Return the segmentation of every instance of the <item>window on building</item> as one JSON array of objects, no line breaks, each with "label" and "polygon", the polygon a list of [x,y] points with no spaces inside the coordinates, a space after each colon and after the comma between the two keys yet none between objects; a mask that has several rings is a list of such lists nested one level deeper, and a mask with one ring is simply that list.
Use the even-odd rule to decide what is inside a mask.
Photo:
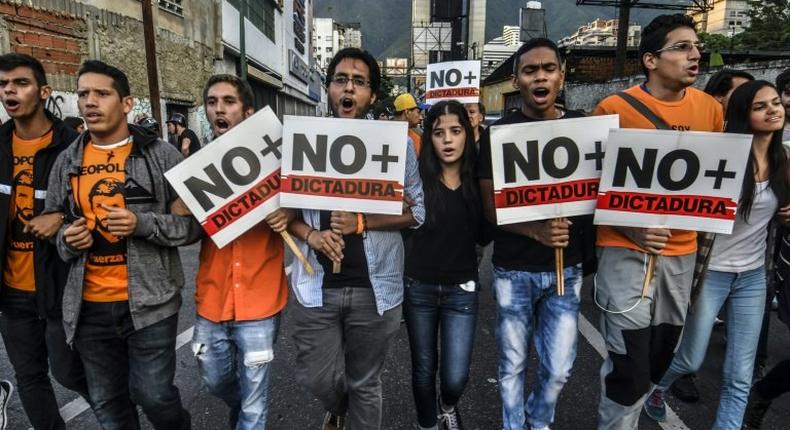
[{"label": "window on building", "polygon": [[160,9],[182,17],[183,17],[183,11],[182,0],[158,0],[154,3],[157,4]]},{"label": "window on building", "polygon": [[275,0],[228,0],[230,4],[234,6],[237,10],[242,10],[242,6],[248,20],[268,38],[273,42],[276,42],[275,37],[275,11],[276,7]]}]

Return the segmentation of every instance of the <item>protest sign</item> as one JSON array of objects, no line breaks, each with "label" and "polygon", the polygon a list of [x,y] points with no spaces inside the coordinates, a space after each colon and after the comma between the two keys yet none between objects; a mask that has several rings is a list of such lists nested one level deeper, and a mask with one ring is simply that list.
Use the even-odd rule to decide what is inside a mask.
[{"label": "protest sign", "polygon": [[480,61],[470,60],[472,61],[457,61],[428,64],[426,72],[426,90],[425,101],[429,104],[434,104],[443,100],[456,100],[462,103],[478,103],[480,93],[480,72],[481,66]]},{"label": "protest sign", "polygon": [[281,203],[283,207],[325,210],[336,210],[379,214],[400,215],[402,211],[407,146],[407,122],[285,116],[283,131],[283,149]]},{"label": "protest sign", "polygon": [[279,200],[282,126],[272,109],[265,107],[205,147],[165,173],[166,178],[217,246],[221,248],[261,221],[269,214],[279,208]]},{"label": "protest sign", "polygon": [[598,191],[598,187],[609,130],[618,127],[619,119],[617,115],[547,121],[542,121],[492,126],[490,134],[495,205],[498,225],[590,214],[594,213]]},{"label": "protest sign", "polygon": [[595,224],[646,228],[657,227],[731,234],[753,137],[743,134],[668,131],[660,130],[616,129],[611,131],[607,145],[594,220]]}]

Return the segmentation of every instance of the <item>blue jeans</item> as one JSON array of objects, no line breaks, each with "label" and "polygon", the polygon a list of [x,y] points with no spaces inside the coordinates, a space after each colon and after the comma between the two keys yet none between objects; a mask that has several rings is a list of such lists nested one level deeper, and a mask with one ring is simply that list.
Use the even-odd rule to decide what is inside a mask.
[{"label": "blue jeans", "polygon": [[273,348],[278,333],[280,314],[269,318],[249,321],[232,321],[215,323],[197,315],[193,338],[193,351],[197,359],[201,377],[209,392],[223,400],[231,409],[230,417],[231,427],[237,430],[262,429],[266,427],[271,363],[274,357]]},{"label": "blue jeans", "polygon": [[671,385],[674,380],[685,374],[696,372],[701,366],[704,360],[715,318],[726,300],[726,312],[727,340],[723,372],[722,389],[715,422],[712,429],[740,429],[751,386],[753,366],[763,318],[766,292],[766,280],[764,266],[749,271],[740,273],[708,271],[702,289],[688,313],[681,340],[669,369],[656,388],[665,389]]},{"label": "blue jeans", "polygon": [[[556,403],[561,390],[568,378],[576,355],[578,314],[580,301],[579,297],[582,280],[581,265],[564,268],[565,294],[559,297],[556,292],[556,277],[554,272],[532,272],[508,271],[494,267],[494,291],[497,304],[497,322],[496,333],[499,350],[499,384],[503,407],[503,428],[507,430],[521,430],[526,428],[526,422],[535,427],[549,426],[553,422]],[[533,335],[539,362],[536,385],[525,404],[524,386],[527,369],[530,342]]]},{"label": "blue jeans", "polygon": [[[404,311],[410,342],[412,365],[412,386],[419,425],[424,428],[434,427],[437,423],[437,404],[436,381],[437,368],[440,360],[440,378],[441,400],[446,405],[454,406],[458,403],[468,380],[476,323],[478,303],[478,291],[470,292],[463,290],[458,284],[446,285],[429,284],[407,278],[405,282]],[[441,338],[441,349],[437,347]]]},{"label": "blue jeans", "polygon": [[179,392],[173,383],[176,366],[175,346],[178,320],[177,314],[138,330],[134,330],[128,301],[103,303],[83,302],[79,322],[75,336],[75,344],[83,362],[91,399],[95,405],[94,414],[104,430],[118,430],[135,429],[139,427],[136,405],[140,406],[155,429],[160,430],[181,430],[190,428],[190,416],[182,406]]}]

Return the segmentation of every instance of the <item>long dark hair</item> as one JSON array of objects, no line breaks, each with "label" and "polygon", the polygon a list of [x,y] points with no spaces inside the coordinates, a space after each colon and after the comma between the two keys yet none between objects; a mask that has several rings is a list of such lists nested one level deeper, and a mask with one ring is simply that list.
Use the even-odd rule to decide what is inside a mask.
[{"label": "long dark hair", "polygon": [[425,195],[427,218],[426,224],[429,228],[442,222],[438,215],[438,209],[445,206],[440,193],[442,170],[442,166],[432,143],[432,133],[441,116],[449,114],[457,115],[460,123],[465,131],[466,139],[461,159],[460,172],[462,193],[473,222],[476,226],[482,215],[479,190],[475,175],[476,153],[474,135],[468,115],[464,105],[456,101],[441,101],[431,107],[424,122],[425,126],[422,137],[422,147],[419,159],[419,168]]},{"label": "long dark hair", "polygon": [[[776,89],[775,85],[763,80],[756,80],[745,83],[737,88],[732,94],[727,107],[725,132],[732,133],[754,134],[751,124],[752,103],[758,91],[766,87]],[[769,185],[776,196],[780,206],[783,206],[788,199],[788,175],[787,168],[788,164],[786,151],[782,143],[782,130],[773,131],[768,149]],[[745,220],[747,220],[753,203],[755,189],[754,166],[755,162],[754,153],[750,151],[739,204],[739,209],[743,214]]]}]

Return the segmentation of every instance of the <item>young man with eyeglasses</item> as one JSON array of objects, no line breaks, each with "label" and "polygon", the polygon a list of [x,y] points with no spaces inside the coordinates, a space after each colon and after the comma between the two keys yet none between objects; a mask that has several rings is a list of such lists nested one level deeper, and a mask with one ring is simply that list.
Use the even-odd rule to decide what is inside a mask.
[{"label": "young man with eyeglasses", "polygon": [[[381,374],[390,340],[400,327],[403,292],[404,248],[399,229],[419,226],[425,219],[422,187],[417,165],[416,150],[407,144],[405,184],[406,203],[402,214],[396,216],[310,210],[301,210],[301,219],[294,220],[289,226],[289,231],[302,241],[303,252],[316,270],[314,275],[308,274],[300,264],[293,265],[291,281],[297,300],[290,309],[297,352],[295,366],[296,380],[322,402],[327,412],[322,429],[378,429],[382,427],[382,393]],[[381,80],[379,66],[370,54],[357,48],[346,48],[338,52],[328,66],[327,81],[328,99],[335,118],[363,119],[375,99]],[[332,264],[342,260],[342,271],[332,274]],[[365,220],[361,233],[358,227],[360,218]]]},{"label": "young man with eyeglasses", "polygon": [[780,93],[781,101],[785,109],[785,121],[783,137],[783,143],[790,145],[790,69],[786,69],[776,77],[776,83],[777,89]]},{"label": "young man with eyeglasses", "polygon": [[[697,247],[697,234],[693,231],[671,230],[664,228],[638,228],[599,226],[597,236],[598,257],[597,288],[597,302],[605,305],[606,311],[602,313],[601,330],[609,353],[601,368],[602,391],[598,411],[598,429],[636,429],[641,409],[652,383],[657,385],[668,368],[684,324],[689,301]],[[692,87],[700,70],[700,47],[693,20],[685,14],[657,16],[643,31],[639,52],[647,82],[625,90],[625,94],[637,100],[675,130],[717,132],[723,129],[722,107],[714,98]],[[621,128],[656,129],[656,125],[644,116],[621,95],[612,95],[603,100],[595,110],[594,114],[619,114]],[[648,295],[640,302],[641,287],[644,279],[646,263],[651,254],[659,255]]]},{"label": "young man with eyeglasses", "polygon": [[0,248],[0,287],[0,329],[9,359],[14,369],[20,399],[31,425],[36,429],[65,429],[50,379],[49,370],[59,383],[87,398],[88,388],[79,355],[67,345],[63,327],[61,302],[68,266],[59,259],[56,248],[47,240],[56,233],[62,224],[62,213],[43,214],[48,178],[57,157],[79,134],[45,110],[45,104],[52,91],[41,63],[33,57],[13,53],[0,56],[0,101],[11,119],[0,128]]},{"label": "young man with eyeglasses", "polygon": [[80,113],[86,120],[88,131],[62,152],[54,165],[47,192],[45,212],[61,212],[67,215],[55,241],[60,256],[70,267],[63,295],[63,319],[67,342],[72,343],[80,353],[97,419],[103,428],[128,429],[140,426],[136,407],[140,406],[155,429],[182,430],[190,428],[190,416],[182,406],[179,391],[173,383],[176,365],[175,347],[184,278],[177,247],[196,239],[200,226],[192,217],[173,215],[173,210],[184,205],[164,179],[164,173],[183,159],[176,149],[148,131],[126,122],[134,103],[127,78],[121,70],[100,61],[90,60],[81,65],[77,79],[77,102]]}]

